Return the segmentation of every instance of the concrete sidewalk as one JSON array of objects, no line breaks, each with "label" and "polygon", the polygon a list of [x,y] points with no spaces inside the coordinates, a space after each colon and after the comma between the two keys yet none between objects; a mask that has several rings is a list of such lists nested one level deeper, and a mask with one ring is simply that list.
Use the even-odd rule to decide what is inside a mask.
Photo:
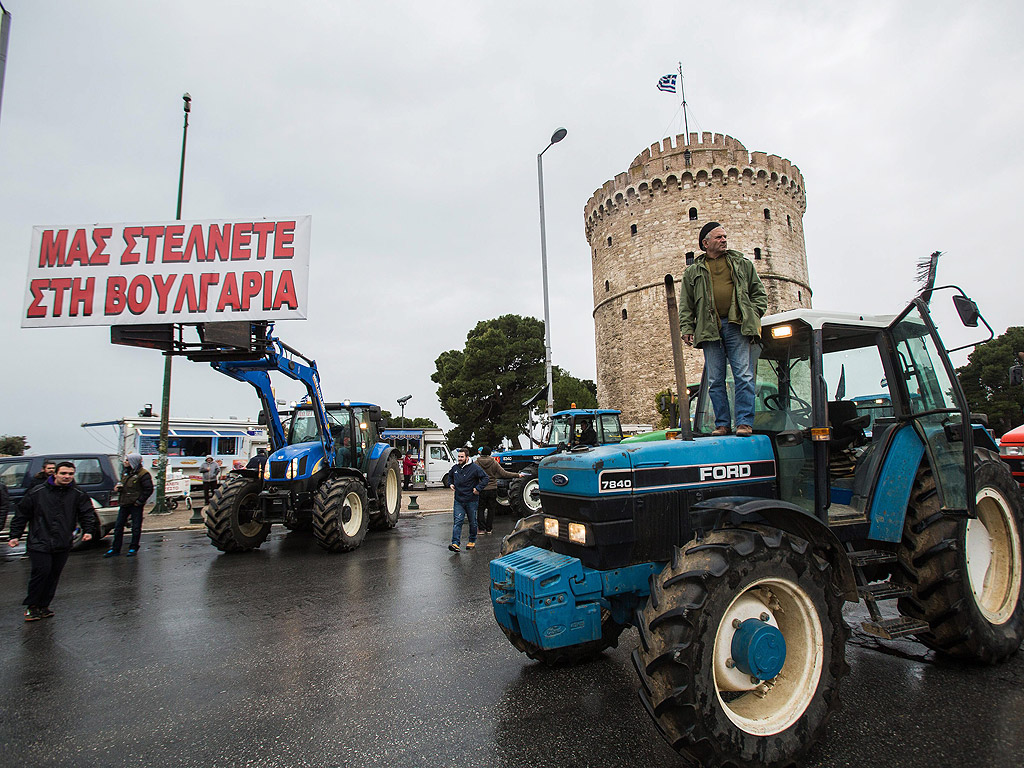
[{"label": "concrete sidewalk", "polygon": [[[453,490],[444,488],[432,488],[425,490],[403,491],[401,506],[401,517],[420,517],[424,515],[448,512],[453,511]],[[194,512],[183,504],[179,503],[178,509],[161,515],[152,514],[153,505],[146,505],[143,521],[143,532],[151,532],[177,530],[203,529],[204,524],[193,524],[189,522]],[[419,509],[409,510],[408,507],[414,495]],[[193,501],[201,505],[202,493],[193,494]]]}]

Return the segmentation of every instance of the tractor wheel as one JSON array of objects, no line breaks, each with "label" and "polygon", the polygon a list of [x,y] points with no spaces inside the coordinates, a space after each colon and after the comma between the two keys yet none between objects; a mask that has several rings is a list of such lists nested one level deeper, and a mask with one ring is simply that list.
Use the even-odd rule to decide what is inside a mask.
[{"label": "tractor wheel", "polygon": [[912,595],[899,600],[899,609],[902,614],[928,622],[931,630],[916,636],[919,642],[953,657],[994,664],[1007,658],[1019,648],[1024,637],[1024,590],[1022,586],[1022,535],[1024,531],[1024,511],[1019,490],[1008,469],[1000,461],[982,460],[975,465],[977,519],[955,519],[942,515],[932,470],[922,467],[915,479],[899,552],[899,569],[895,578],[912,589]]},{"label": "tractor wheel", "polygon": [[752,765],[784,767],[798,760],[819,738],[838,698],[839,682],[850,671],[845,659],[845,643],[850,633],[842,617],[842,597],[832,582],[829,564],[814,554],[807,542],[774,528],[720,529],[675,551],[671,564],[651,580],[652,594],[638,615],[641,644],[631,657],[641,679],[640,698],[663,736],[683,756],[702,766]]},{"label": "tractor wheel", "polygon": [[240,552],[258,548],[269,535],[271,524],[254,519],[259,509],[260,480],[237,475],[229,475],[219,486],[206,510],[206,520],[207,534],[214,546],[224,552]]},{"label": "tractor wheel", "polygon": [[522,518],[539,513],[542,507],[539,491],[538,469],[535,465],[523,470],[529,474],[509,481],[508,497],[510,509],[515,516]]},{"label": "tractor wheel", "polygon": [[400,515],[402,495],[401,482],[402,475],[398,459],[393,456],[388,460],[386,467],[377,487],[377,499],[378,509],[370,519],[370,530],[386,530],[394,528],[397,524]]},{"label": "tractor wheel", "polygon": [[360,546],[366,534],[368,525],[367,496],[365,488],[359,480],[345,477],[336,477],[328,480],[321,485],[315,496],[313,515],[313,530],[315,539],[320,546],[330,552],[344,552],[352,550]]},{"label": "tractor wheel", "polygon": [[[625,627],[612,620],[610,611],[602,608],[602,637],[598,640],[569,647],[553,649],[543,649],[527,641],[520,635],[507,629],[503,625],[501,628],[513,646],[531,658],[550,666],[559,666],[587,661],[598,657],[607,648],[617,646],[619,636]],[[503,539],[500,552],[502,556],[533,545],[543,549],[550,549],[550,539],[543,534],[542,516],[537,515],[518,520],[513,530]]]}]

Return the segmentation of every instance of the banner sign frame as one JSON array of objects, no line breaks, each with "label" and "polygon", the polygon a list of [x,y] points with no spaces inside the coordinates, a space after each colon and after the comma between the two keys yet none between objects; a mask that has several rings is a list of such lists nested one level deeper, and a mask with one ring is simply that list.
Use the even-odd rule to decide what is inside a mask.
[{"label": "banner sign frame", "polygon": [[307,316],[311,215],[268,219],[230,219],[34,227],[21,321],[22,328],[174,323],[189,324],[226,321],[303,319]]}]

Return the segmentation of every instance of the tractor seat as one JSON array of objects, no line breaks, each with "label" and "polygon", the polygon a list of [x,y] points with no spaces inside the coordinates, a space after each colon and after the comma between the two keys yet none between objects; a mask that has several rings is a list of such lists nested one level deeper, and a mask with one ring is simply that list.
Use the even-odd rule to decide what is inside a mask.
[{"label": "tractor seat", "polygon": [[856,405],[853,401],[840,400],[827,402],[828,417],[832,428],[830,447],[830,452],[837,452],[851,447],[863,441],[864,437],[864,429],[871,420],[868,414],[858,415]]}]

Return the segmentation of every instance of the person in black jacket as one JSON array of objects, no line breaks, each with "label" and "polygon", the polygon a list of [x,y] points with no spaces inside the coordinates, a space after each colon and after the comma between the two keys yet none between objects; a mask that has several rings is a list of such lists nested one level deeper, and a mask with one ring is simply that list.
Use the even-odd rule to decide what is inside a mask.
[{"label": "person in black jacket", "polygon": [[5,526],[9,511],[9,494],[5,483],[0,482],[0,530],[2,530]]},{"label": "person in black jacket", "polygon": [[24,601],[26,622],[54,616],[49,606],[54,596],[61,573],[69,555],[76,524],[84,529],[83,541],[90,541],[95,533],[95,516],[90,498],[74,484],[75,466],[70,462],[62,461],[56,465],[56,471],[52,478],[28,491],[21,501],[11,524],[9,546],[13,548],[18,545],[27,524],[29,528],[26,549],[31,565],[27,596]]},{"label": "person in black jacket", "polygon": [[120,492],[119,513],[115,524],[113,541],[110,549],[103,556],[108,558],[120,555],[124,530],[129,516],[131,520],[131,538],[127,555],[132,558],[137,553],[140,541],[144,505],[153,492],[154,485],[152,477],[146,468],[142,466],[142,456],[138,453],[132,453],[127,455],[123,463],[124,469],[121,480],[116,489]]},{"label": "person in black jacket", "polygon": [[34,475],[29,485],[27,491],[39,485],[46,483],[50,477],[54,475],[56,466],[56,462],[51,459],[46,459],[43,463],[41,470]]}]

